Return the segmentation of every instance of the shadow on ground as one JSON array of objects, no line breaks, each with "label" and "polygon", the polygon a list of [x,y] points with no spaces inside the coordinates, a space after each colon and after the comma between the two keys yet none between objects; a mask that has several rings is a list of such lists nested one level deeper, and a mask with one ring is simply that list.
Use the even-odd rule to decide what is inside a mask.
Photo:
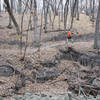
[{"label": "shadow on ground", "polygon": [[[13,45],[18,45],[19,46],[20,45],[20,41],[16,40],[9,41],[5,40],[0,40],[0,44],[5,44],[15,46]],[[25,44],[26,43],[22,42],[22,46],[25,46]]]},{"label": "shadow on ground", "polygon": [[[90,41],[94,39],[94,34],[92,33],[88,33],[90,34],[86,34],[80,35],[72,34],[72,38],[74,42],[86,42]],[[48,38],[44,40],[42,40],[42,42],[55,41],[59,41],[66,40],[66,37],[64,33],[61,34],[57,36],[51,37],[53,38]]]}]

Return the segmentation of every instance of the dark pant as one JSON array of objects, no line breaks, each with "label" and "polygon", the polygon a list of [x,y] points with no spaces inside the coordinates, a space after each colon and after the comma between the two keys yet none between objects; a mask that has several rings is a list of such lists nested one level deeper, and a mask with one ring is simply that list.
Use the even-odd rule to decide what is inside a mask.
[{"label": "dark pant", "polygon": [[68,37],[68,39],[71,39],[71,37]]}]

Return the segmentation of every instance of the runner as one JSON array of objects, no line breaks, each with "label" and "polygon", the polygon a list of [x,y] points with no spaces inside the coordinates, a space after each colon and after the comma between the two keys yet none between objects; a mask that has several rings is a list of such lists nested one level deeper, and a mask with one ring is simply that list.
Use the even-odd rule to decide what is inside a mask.
[{"label": "runner", "polygon": [[65,32],[65,34],[67,38],[67,42],[72,41],[70,42],[74,42],[72,40],[72,34],[69,30],[68,32]]}]

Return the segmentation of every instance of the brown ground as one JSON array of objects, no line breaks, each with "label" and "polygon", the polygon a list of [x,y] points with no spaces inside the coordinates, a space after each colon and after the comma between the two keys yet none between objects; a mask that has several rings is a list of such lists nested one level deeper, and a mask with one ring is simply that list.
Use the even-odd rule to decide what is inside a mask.
[{"label": "brown ground", "polygon": [[[4,61],[11,64],[12,65],[16,67],[21,71],[23,72],[23,66],[24,66],[23,62],[19,61],[20,60],[19,47],[18,45],[11,45],[7,43],[13,40],[17,40],[19,39],[15,37],[18,36],[14,33],[16,33],[15,29],[9,29],[5,27],[8,25],[8,16],[7,14],[3,14],[3,17],[0,17],[0,61]],[[59,52],[58,49],[62,47],[60,46],[52,47],[52,45],[57,44],[65,45],[65,40],[56,42],[51,41],[45,42],[47,43],[42,43],[41,51],[39,52],[36,51],[37,49],[31,46],[33,39],[33,31],[29,31],[29,42],[28,42],[30,46],[29,46],[27,51],[27,55],[26,59],[29,59],[33,62],[31,63],[36,63],[37,61],[35,60],[39,59],[43,61],[43,60],[52,58],[55,55]],[[31,82],[27,82],[27,83],[26,87],[21,89],[20,92],[23,93],[27,91],[35,93],[51,93],[62,94],[67,92],[68,90],[68,84],[65,82],[58,82],[54,84],[49,84],[52,82],[50,81],[47,82],[43,84],[36,84],[38,83],[32,84]],[[94,33],[94,28],[92,27],[92,23],[90,22],[89,17],[82,14],[80,17],[80,21],[77,21],[75,20],[73,28],[73,32],[77,35],[83,34]],[[1,96],[4,92],[6,94],[9,93],[5,90],[8,88],[10,88],[14,86],[14,84],[18,78],[15,77],[19,77],[15,75],[12,77],[7,78],[1,77],[0,78],[0,82],[1,80],[6,83],[5,84],[1,84],[0,87],[0,94]],[[70,43],[69,45],[78,50],[86,52],[92,49],[93,45],[93,40],[92,40],[88,42],[80,42]],[[63,60],[59,66],[58,68],[61,69],[67,68],[71,70],[75,70],[75,68],[73,66],[73,62],[71,61],[67,61]],[[49,33],[45,34],[46,33],[42,32],[42,40],[62,34],[62,32]],[[61,79],[65,77],[67,77],[68,76],[64,73],[55,80],[57,80]],[[27,15],[25,18],[24,25],[24,29],[27,29]],[[28,70],[24,70],[24,73],[28,74],[31,72]],[[20,19],[20,16],[16,16],[18,23],[20,22],[19,17]],[[23,41],[25,41],[25,36],[23,36]],[[61,24],[61,28],[63,28],[63,24]],[[55,29],[57,29],[57,25],[56,24]],[[57,19],[56,18],[55,25],[57,21]],[[26,32],[23,33],[26,34]],[[37,66],[40,67],[42,66]],[[10,92],[10,89],[9,90]]]}]

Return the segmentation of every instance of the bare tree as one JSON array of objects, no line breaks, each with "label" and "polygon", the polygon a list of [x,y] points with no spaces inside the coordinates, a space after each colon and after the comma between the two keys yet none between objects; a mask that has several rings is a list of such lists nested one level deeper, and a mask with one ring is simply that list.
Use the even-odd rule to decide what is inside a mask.
[{"label": "bare tree", "polygon": [[62,0],[59,1],[58,10],[57,8],[58,12],[58,16],[59,20],[58,22],[59,28],[60,31],[61,21],[63,21],[63,7]]},{"label": "bare tree", "polygon": [[78,21],[79,19],[79,0],[77,0],[76,7],[76,17]]},{"label": "bare tree", "polygon": [[95,0],[93,0],[92,4],[93,2],[92,13],[92,21],[94,21],[94,17],[95,5]]},{"label": "bare tree", "polygon": [[7,7],[5,7],[8,13],[12,20],[14,25],[15,25],[16,30],[19,36],[20,34],[20,30],[17,22],[14,16],[10,7],[9,2],[8,0],[4,0],[4,2],[6,6]]},{"label": "bare tree", "polygon": [[86,0],[86,15],[88,15],[88,1]]},{"label": "bare tree", "polygon": [[61,0],[61,20],[63,23],[63,7],[64,9],[63,4],[63,0]]},{"label": "bare tree", "polygon": [[94,47],[95,49],[99,49],[100,47],[100,35],[99,31],[100,23],[100,0],[99,0],[99,4],[97,16],[96,23],[95,31],[94,42]]},{"label": "bare tree", "polygon": [[34,17],[33,15],[34,28],[34,42],[39,43],[39,35],[37,27],[38,26],[38,22],[37,9],[37,4],[36,0],[34,0],[34,15],[33,13]]},{"label": "bare tree", "polygon": [[71,13],[72,17],[71,23],[70,30],[72,30],[74,18],[75,14],[75,10],[77,2],[77,0],[75,0],[73,6]]},{"label": "bare tree", "polygon": [[[12,20],[10,14],[9,16],[9,21],[8,28],[12,28]],[[13,14],[13,0],[9,0],[10,7]]]},{"label": "bare tree", "polygon": [[30,0],[30,18],[31,22],[30,20],[30,26],[29,27],[31,31],[32,29],[32,12],[33,0]]},{"label": "bare tree", "polygon": [[44,29],[46,34],[47,30],[47,15],[48,11],[47,13],[48,9],[48,5],[46,0],[43,0],[43,4],[44,14]]},{"label": "bare tree", "polygon": [[95,4],[95,0],[91,0],[90,3],[90,21],[94,21],[94,16]]},{"label": "bare tree", "polygon": [[64,31],[66,31],[67,19],[68,14],[68,10],[69,0],[66,0],[66,2],[64,8]]},{"label": "bare tree", "polygon": [[0,17],[1,15],[1,0],[0,1]]},{"label": "bare tree", "polygon": [[22,4],[21,0],[18,0],[18,13],[21,14],[22,10]]}]

